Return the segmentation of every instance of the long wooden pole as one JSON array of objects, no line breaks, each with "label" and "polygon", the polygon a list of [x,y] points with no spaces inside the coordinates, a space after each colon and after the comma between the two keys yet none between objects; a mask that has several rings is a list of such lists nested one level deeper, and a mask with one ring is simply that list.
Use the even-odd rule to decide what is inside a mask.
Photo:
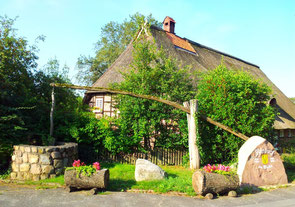
[{"label": "long wooden pole", "polygon": [[[126,91],[108,88],[98,87],[81,86],[69,84],[51,83],[50,85],[53,87],[59,87],[77,89],[93,91],[102,91],[117,94],[128,95],[134,97],[143,98],[145,99],[157,101],[174,107],[183,111],[189,114],[190,114],[190,109],[181,105],[181,104],[163,99],[158,97],[147,95],[136,94]],[[250,138],[245,135],[241,133],[235,131],[229,127],[222,124],[211,119],[212,118],[207,117],[204,115],[200,115],[200,117],[208,122],[221,128],[227,131],[244,140],[248,140]]]},{"label": "long wooden pole", "polygon": [[52,99],[52,101],[50,115],[50,136],[53,137],[53,133],[54,125],[53,119],[55,104],[54,88],[53,86],[52,91],[52,95],[51,93]]}]

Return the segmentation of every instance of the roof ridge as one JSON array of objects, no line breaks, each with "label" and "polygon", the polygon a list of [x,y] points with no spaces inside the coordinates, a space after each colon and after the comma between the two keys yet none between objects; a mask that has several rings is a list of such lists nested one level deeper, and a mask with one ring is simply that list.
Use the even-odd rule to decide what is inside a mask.
[{"label": "roof ridge", "polygon": [[251,65],[255,67],[260,68],[258,65],[251,63],[242,59],[226,53],[224,52],[222,52],[213,48],[206,46],[191,40],[184,37],[183,39],[184,39],[188,41],[192,44],[196,45],[200,47],[202,47],[206,49],[211,50],[211,51],[216,52],[223,55],[230,57],[245,63]]},{"label": "roof ridge", "polygon": [[[179,35],[173,34],[176,36],[183,39],[188,41],[192,44],[205,48],[214,52],[216,52],[223,55],[233,58],[237,60],[245,63],[255,67],[260,68],[258,65],[251,63],[242,59],[226,53],[212,48],[201,44],[191,40],[185,37],[180,37]],[[161,28],[158,27],[154,25],[151,25],[151,29],[152,28],[156,29],[160,31],[167,32]]]}]

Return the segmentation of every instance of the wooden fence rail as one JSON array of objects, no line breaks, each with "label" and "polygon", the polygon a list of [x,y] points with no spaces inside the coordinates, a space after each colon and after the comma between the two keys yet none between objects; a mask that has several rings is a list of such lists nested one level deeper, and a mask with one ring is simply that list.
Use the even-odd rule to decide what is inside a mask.
[{"label": "wooden fence rail", "polygon": [[135,164],[136,160],[139,158],[146,159],[157,165],[174,165],[178,166],[183,165],[183,156],[187,154],[188,150],[179,150],[160,148],[155,148],[154,150],[147,153],[137,152],[130,154],[121,154],[113,155],[110,153],[106,151],[101,154],[99,158],[100,161],[113,162],[125,163],[130,164]]}]

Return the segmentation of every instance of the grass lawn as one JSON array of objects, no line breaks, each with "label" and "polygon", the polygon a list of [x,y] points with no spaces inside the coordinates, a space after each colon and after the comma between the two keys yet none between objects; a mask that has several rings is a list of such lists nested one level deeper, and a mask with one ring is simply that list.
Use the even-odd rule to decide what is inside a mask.
[{"label": "grass lawn", "polygon": [[[168,176],[167,179],[162,180],[158,181],[147,181],[135,182],[135,165],[114,163],[101,163],[102,168],[108,168],[110,171],[110,178],[107,190],[110,191],[114,191],[139,190],[152,190],[157,193],[164,193],[172,191],[176,192],[185,193],[192,196],[196,195],[193,189],[192,184],[192,177],[193,171],[187,168],[182,167],[178,166],[161,166],[163,170],[167,172]],[[17,184],[30,185],[35,185],[37,189],[42,189],[59,187],[64,185],[64,176],[62,175],[55,178],[42,180],[38,181],[24,181]]]},{"label": "grass lawn", "polygon": [[[109,184],[107,190],[110,191],[142,190],[152,190],[157,193],[177,192],[184,193],[190,196],[194,196],[196,195],[193,189],[192,184],[192,178],[193,170],[179,166],[161,166],[162,169],[166,171],[168,175],[167,179],[156,181],[147,181],[135,182],[135,165],[114,163],[101,163],[102,168],[108,168],[110,171],[110,177]],[[38,181],[26,181],[22,184],[35,185],[37,189],[57,187],[64,184],[64,176],[59,176],[55,178]],[[295,154],[290,154],[292,155],[286,154],[288,155],[282,155],[288,178],[289,183],[295,183]],[[253,193],[257,192],[252,189],[241,189],[240,193],[244,194]],[[257,189],[260,191],[265,189]]]},{"label": "grass lawn", "polygon": [[117,191],[124,191],[132,189],[148,190],[152,190],[159,193],[164,193],[172,191],[184,193],[188,195],[196,195],[193,189],[192,184],[192,177],[193,171],[189,169],[183,167],[177,166],[161,166],[162,169],[167,172],[168,176],[167,179],[156,181],[145,181],[135,182],[135,166],[126,164],[105,164],[101,166],[110,169],[110,181],[109,185],[108,190]]}]

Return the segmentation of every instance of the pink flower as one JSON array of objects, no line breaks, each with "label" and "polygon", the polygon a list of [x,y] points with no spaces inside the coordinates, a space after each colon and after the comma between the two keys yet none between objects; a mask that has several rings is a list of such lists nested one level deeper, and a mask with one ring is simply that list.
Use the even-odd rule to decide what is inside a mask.
[{"label": "pink flower", "polygon": [[85,164],[83,161],[82,164],[80,160],[74,160],[73,165],[72,163],[73,167],[76,167],[85,166]]},{"label": "pink flower", "polygon": [[73,165],[72,163],[73,167],[80,167],[81,165],[80,160],[74,160]]},{"label": "pink flower", "polygon": [[203,167],[203,170],[206,172],[210,173],[218,171],[223,171],[228,172],[230,171],[230,167],[229,166],[225,166],[220,164],[216,165],[212,165],[208,164],[208,165]]},{"label": "pink flower", "polygon": [[96,170],[100,170],[100,163],[99,162],[95,162],[94,164],[93,162],[93,166]]}]

